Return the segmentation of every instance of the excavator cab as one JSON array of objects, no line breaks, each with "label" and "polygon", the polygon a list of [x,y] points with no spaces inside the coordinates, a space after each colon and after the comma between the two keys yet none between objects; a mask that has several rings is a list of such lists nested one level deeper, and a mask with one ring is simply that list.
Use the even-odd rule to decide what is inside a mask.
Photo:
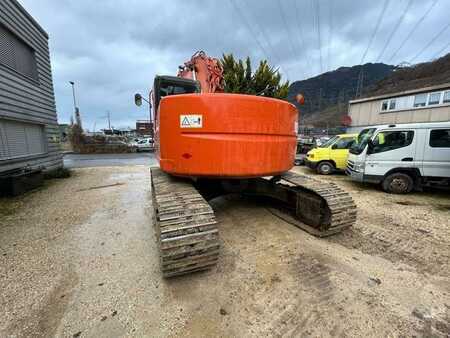
[{"label": "excavator cab", "polygon": [[154,81],[153,94],[154,103],[155,111],[158,111],[158,109],[161,98],[171,95],[197,93],[201,92],[200,82],[194,80],[172,76],[156,76]]}]

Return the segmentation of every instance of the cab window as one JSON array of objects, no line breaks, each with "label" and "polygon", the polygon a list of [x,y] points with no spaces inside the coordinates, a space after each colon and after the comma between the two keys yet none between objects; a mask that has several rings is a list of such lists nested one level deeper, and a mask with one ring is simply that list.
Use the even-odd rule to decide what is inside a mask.
[{"label": "cab window", "polygon": [[352,145],[354,143],[354,139],[352,138],[341,138],[333,145],[333,149],[349,149]]},{"label": "cab window", "polygon": [[319,148],[327,148],[333,144],[338,138],[338,136],[335,136],[333,137],[324,143],[319,146]]},{"label": "cab window", "polygon": [[411,144],[413,140],[414,135],[414,131],[384,131],[377,134],[373,141],[373,148],[372,153],[378,153],[388,151],[405,147]]},{"label": "cab window", "polygon": [[435,130],[431,130],[430,135],[430,139],[429,143],[431,147],[444,148],[450,148],[450,129],[437,129]]}]

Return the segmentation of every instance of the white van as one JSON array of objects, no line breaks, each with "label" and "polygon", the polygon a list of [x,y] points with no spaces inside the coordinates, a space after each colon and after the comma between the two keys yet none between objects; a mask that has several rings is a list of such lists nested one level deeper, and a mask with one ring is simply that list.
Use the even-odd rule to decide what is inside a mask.
[{"label": "white van", "polygon": [[350,148],[346,172],[355,181],[381,184],[384,191],[392,193],[408,193],[414,189],[420,190],[422,186],[438,185],[439,186],[450,187],[450,122],[444,122],[386,125],[369,127],[361,131],[357,138],[357,142]]}]

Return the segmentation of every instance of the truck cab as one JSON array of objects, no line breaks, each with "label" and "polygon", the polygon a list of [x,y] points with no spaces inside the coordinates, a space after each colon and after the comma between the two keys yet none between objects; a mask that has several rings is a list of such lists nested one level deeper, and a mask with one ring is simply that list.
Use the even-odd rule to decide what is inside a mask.
[{"label": "truck cab", "polygon": [[436,185],[450,187],[450,122],[439,122],[437,123],[424,123],[389,125],[376,126],[367,128],[361,131],[350,150],[346,172],[354,181],[380,184],[385,191],[391,193],[409,193],[414,189],[419,190],[424,186]]},{"label": "truck cab", "polygon": [[305,161],[305,165],[321,174],[327,175],[340,170],[345,170],[347,165],[347,160],[349,149],[356,140],[357,134],[341,134],[333,137],[324,143],[313,149],[308,152]]}]

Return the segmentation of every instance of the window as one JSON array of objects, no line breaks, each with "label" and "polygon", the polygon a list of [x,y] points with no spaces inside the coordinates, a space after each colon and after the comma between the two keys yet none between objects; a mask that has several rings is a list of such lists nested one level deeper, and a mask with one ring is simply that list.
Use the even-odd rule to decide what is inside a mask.
[{"label": "window", "polygon": [[354,141],[354,139],[352,138],[348,138],[348,137],[346,138],[342,138],[337,141],[333,146],[333,149],[348,149],[350,148]]},{"label": "window", "polygon": [[418,94],[420,95],[416,95],[414,101],[414,107],[422,107],[426,106],[427,94]]},{"label": "window", "polygon": [[[320,148],[327,148],[333,144],[334,144],[334,143],[338,138],[338,136],[335,136],[330,139],[326,141],[318,146]],[[316,143],[320,142],[320,138],[319,140],[316,140]]]},{"label": "window", "polygon": [[188,93],[196,93],[200,92],[200,88],[199,88],[197,83],[191,80],[180,78],[166,77],[162,77],[156,76],[154,83],[154,93],[153,93],[155,101],[154,102],[155,106],[154,108],[157,113],[160,101],[163,97],[171,95],[183,94]]},{"label": "window", "polygon": [[450,148],[450,129],[438,129],[436,130],[431,130],[430,135],[430,141],[429,143],[431,147],[446,148]]},{"label": "window", "polygon": [[389,110],[394,110],[396,106],[396,101],[395,99],[391,99],[389,103]]},{"label": "window", "polygon": [[0,64],[8,67],[16,71],[21,74],[38,81],[37,66],[34,50],[10,31],[0,24]]},{"label": "window", "polygon": [[373,142],[373,148],[372,153],[378,153],[388,151],[405,147],[411,144],[414,136],[414,131],[386,131],[378,133]]},{"label": "window", "polygon": [[372,136],[376,129],[377,128],[368,128],[370,129],[365,129],[360,132],[355,141],[351,146],[350,149],[350,153],[358,155],[362,153],[362,152],[365,148],[368,142],[368,141]]},{"label": "window", "polygon": [[44,127],[41,125],[16,121],[4,120],[0,120],[0,160],[5,160],[36,155],[46,153],[46,146],[44,134]]},{"label": "window", "polygon": [[450,103],[450,91],[446,91],[445,93],[444,91],[443,99],[443,103]]},{"label": "window", "polygon": [[382,102],[382,106],[381,109],[382,111],[386,111],[388,108],[388,102],[390,101],[386,100]]},{"label": "window", "polygon": [[440,100],[441,92],[436,92],[438,93],[430,93],[428,103],[428,105],[435,105],[440,103]]}]

